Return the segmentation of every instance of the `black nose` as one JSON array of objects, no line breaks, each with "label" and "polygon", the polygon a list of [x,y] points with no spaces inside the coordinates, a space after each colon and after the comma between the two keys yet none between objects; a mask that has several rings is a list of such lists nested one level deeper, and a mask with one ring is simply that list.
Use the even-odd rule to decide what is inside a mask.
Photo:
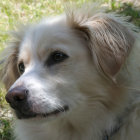
[{"label": "black nose", "polygon": [[29,90],[23,86],[19,86],[14,88],[11,89],[11,91],[10,89],[6,95],[6,100],[14,110],[16,115],[19,119],[23,118],[27,118],[31,116],[33,116],[36,114],[32,113],[31,108],[31,100],[30,102],[28,98],[29,98],[28,94],[29,96]]},{"label": "black nose", "polygon": [[22,86],[17,86],[19,87],[16,87],[8,91],[9,92],[5,95],[7,96],[5,97],[7,102],[14,105],[18,103],[22,103],[20,102],[27,100],[27,96],[29,92],[26,88]]}]

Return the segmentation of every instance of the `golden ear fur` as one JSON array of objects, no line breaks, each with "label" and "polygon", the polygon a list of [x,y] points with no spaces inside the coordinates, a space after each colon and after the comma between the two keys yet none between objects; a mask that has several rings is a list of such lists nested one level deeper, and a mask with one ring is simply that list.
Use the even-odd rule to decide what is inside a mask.
[{"label": "golden ear fur", "polygon": [[11,33],[12,37],[13,38],[11,43],[9,43],[9,45],[4,51],[1,55],[2,64],[1,65],[0,76],[1,80],[4,84],[7,90],[10,88],[10,87],[16,80],[19,76],[19,74],[17,68],[17,64],[18,56],[19,48],[24,32],[24,30],[21,31],[15,32],[13,32]]},{"label": "golden ear fur", "polygon": [[91,52],[93,59],[94,62],[99,70],[103,73],[108,77],[112,79],[114,79],[116,75],[119,71],[122,65],[124,64],[125,60],[134,44],[135,40],[134,34],[132,30],[136,28],[135,27],[129,23],[127,23],[125,18],[118,17],[118,15],[113,14],[99,13],[91,16],[91,14],[87,14],[87,16],[81,14],[81,17],[80,15],[73,12],[68,12],[67,17],[68,24],[72,27],[71,28],[75,30],[86,42]]}]

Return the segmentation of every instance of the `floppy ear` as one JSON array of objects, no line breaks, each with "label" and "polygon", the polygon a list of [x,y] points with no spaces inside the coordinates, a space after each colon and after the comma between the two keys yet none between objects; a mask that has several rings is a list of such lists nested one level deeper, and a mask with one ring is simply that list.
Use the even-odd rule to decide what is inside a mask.
[{"label": "floppy ear", "polygon": [[18,70],[17,68],[17,64],[19,49],[20,44],[23,34],[22,32],[13,32],[12,34],[13,40],[9,45],[7,48],[5,48],[1,56],[1,63],[2,61],[1,65],[0,76],[1,80],[4,84],[7,90],[10,88],[10,87],[16,80],[19,76]]},{"label": "floppy ear", "polygon": [[72,29],[74,29],[85,41],[87,45],[91,52],[94,61],[98,69],[99,69],[107,76],[113,80],[115,76],[119,71],[130,51],[134,44],[135,39],[134,38],[133,34],[127,27],[128,23],[120,20],[117,16],[115,21],[115,17],[112,17],[108,14],[98,14],[92,17],[81,16],[74,16],[74,13],[70,14],[72,15],[68,14],[67,17],[68,22]]}]

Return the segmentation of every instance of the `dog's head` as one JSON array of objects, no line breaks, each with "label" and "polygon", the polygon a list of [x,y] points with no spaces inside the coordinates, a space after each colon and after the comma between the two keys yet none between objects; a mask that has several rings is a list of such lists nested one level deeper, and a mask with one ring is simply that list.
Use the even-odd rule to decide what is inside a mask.
[{"label": "dog's head", "polygon": [[95,16],[90,17],[84,16],[79,16],[73,13],[69,13],[65,16],[49,19],[38,24],[21,31],[22,32],[15,33],[16,39],[8,51],[3,71],[3,80],[8,91],[6,96],[6,100],[15,111],[18,118],[22,119],[22,118],[45,117],[57,115],[63,112],[72,112],[78,108],[82,109],[86,106],[91,106],[91,104],[87,104],[88,99],[93,102],[100,102],[107,105],[111,99],[110,96],[104,88],[104,84],[107,82],[105,76],[113,80],[120,69],[125,60],[128,55],[130,50],[134,43],[134,38],[125,26],[120,22],[112,18],[105,14],[98,14]]}]

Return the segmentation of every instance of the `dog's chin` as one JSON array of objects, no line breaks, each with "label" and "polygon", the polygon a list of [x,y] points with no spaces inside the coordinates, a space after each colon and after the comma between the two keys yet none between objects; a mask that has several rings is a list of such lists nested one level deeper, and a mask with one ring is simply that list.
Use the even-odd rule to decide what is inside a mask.
[{"label": "dog's chin", "polygon": [[52,117],[54,117],[66,112],[69,110],[69,106],[65,105],[67,106],[64,106],[61,108],[56,109],[52,111],[44,113],[37,113],[29,111],[25,112],[20,112],[22,111],[15,110],[15,113],[18,119],[33,119],[37,118],[38,119],[42,119]]}]

